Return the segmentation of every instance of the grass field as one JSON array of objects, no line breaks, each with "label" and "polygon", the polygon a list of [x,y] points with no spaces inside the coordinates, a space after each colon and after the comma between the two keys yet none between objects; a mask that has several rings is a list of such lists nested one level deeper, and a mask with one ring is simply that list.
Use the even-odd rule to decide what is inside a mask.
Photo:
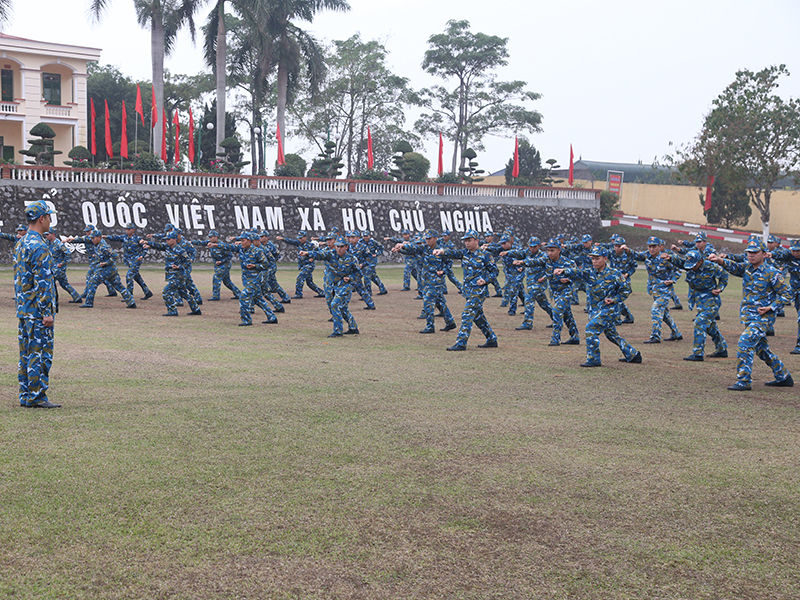
[{"label": "grass field", "polygon": [[[0,406],[0,597],[19,599],[413,599],[434,598],[795,599],[800,597],[800,392],[763,387],[772,373],[757,360],[753,392],[733,393],[724,388],[734,382],[740,281],[734,277],[724,295],[721,328],[732,348],[731,359],[689,363],[692,313],[674,312],[686,340],[642,347],[651,327],[643,272],[637,273],[631,303],[637,322],[619,329],[645,356],[641,365],[619,363],[617,350],[602,340],[603,369],[582,369],[584,312],[577,307],[582,346],[547,348],[550,331],[538,308],[533,332],[514,331],[522,317],[509,317],[494,297],[486,302],[487,314],[499,337],[499,349],[478,350],[478,330],[464,353],[445,352],[456,332],[418,335],[420,303],[401,291],[401,268],[379,268],[391,294],[376,298],[377,311],[363,311],[361,302],[352,303],[362,334],[331,340],[324,299],[294,300],[277,324],[238,328],[238,302],[204,303],[202,317],[163,318],[159,294],[132,312],[114,298],[97,298],[93,311],[65,303],[57,318],[51,399],[65,406],[53,411],[18,408],[11,271],[0,270],[2,402]],[[800,374],[800,356],[790,356],[797,328],[792,309],[769,342],[796,375]],[[211,270],[198,267],[194,277],[205,296],[210,290]],[[155,291],[161,288],[162,272],[154,267],[142,272]],[[278,277],[287,290],[293,289],[294,271],[282,268]],[[447,300],[457,316],[464,302],[452,292]],[[74,267],[69,277],[82,288],[82,270]]]}]

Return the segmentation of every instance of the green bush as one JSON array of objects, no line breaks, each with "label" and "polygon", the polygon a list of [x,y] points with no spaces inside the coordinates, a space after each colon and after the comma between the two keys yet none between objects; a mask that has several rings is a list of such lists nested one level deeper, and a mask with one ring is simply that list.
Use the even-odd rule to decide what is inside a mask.
[{"label": "green bush", "polygon": [[600,193],[600,215],[601,219],[611,219],[615,211],[619,210],[620,204],[619,196],[615,193],[605,190]]},{"label": "green bush", "polygon": [[274,171],[275,176],[286,177],[304,177],[306,173],[307,165],[306,161],[297,154],[290,153],[285,155],[285,165],[280,165],[276,164]]},{"label": "green bush", "polygon": [[406,181],[422,182],[427,180],[428,174],[430,167],[430,161],[419,153],[409,152],[403,155],[404,160],[403,167]]},{"label": "green bush", "polygon": [[165,167],[164,162],[158,157],[152,153],[148,152],[142,152],[133,156],[133,169],[141,171],[164,171]]},{"label": "green bush", "polygon": [[458,184],[462,182],[462,178],[458,174],[451,172],[447,172],[433,180],[437,183],[450,184]]},{"label": "green bush", "polygon": [[394,143],[392,151],[396,153],[400,152],[404,154],[411,152],[413,152],[413,149],[409,142],[404,140],[400,140]]},{"label": "green bush", "polygon": [[387,173],[383,171],[379,171],[372,169],[354,174],[352,178],[356,180],[373,181],[392,181],[392,177]]}]

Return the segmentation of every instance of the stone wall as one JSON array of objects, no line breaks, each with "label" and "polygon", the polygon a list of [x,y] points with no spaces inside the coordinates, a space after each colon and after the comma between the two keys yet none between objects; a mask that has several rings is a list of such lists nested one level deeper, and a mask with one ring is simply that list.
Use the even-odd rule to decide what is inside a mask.
[{"label": "stone wall", "polygon": [[[301,228],[315,236],[336,226],[340,229],[369,229],[377,239],[398,236],[401,230],[451,229],[457,245],[459,234],[467,229],[502,231],[511,226],[524,243],[532,234],[544,239],[561,232],[571,235],[595,232],[600,225],[598,199],[561,199],[556,189],[550,198],[428,196],[396,194],[363,194],[357,193],[179,188],[126,185],[0,180],[0,230],[11,233],[24,220],[23,211],[27,203],[44,199],[58,212],[53,222],[60,236],[81,235],[86,224],[96,225],[104,234],[123,233],[122,224],[131,221],[136,224],[139,234],[162,232],[167,222],[181,228],[188,239],[203,239],[210,229],[217,229],[224,238],[253,227],[266,229],[274,235],[294,237]],[[293,246],[283,245],[283,259],[294,258]]]}]

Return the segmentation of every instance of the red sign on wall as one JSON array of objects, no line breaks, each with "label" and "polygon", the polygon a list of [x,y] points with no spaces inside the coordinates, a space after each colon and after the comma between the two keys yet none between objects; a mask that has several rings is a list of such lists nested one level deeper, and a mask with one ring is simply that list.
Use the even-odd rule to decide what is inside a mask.
[{"label": "red sign on wall", "polygon": [[607,190],[620,196],[621,196],[621,190],[623,181],[624,173],[620,171],[607,171]]}]

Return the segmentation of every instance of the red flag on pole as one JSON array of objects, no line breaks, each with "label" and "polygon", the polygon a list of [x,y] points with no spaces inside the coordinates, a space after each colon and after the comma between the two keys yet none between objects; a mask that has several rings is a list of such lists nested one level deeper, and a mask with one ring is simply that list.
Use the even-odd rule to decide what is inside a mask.
[{"label": "red flag on pole", "polygon": [[373,169],[374,160],[373,153],[373,147],[372,142],[371,131],[368,126],[367,155],[367,167],[369,170]]},{"label": "red flag on pole", "polygon": [[91,114],[91,146],[90,144],[91,153],[94,157],[97,153],[96,142],[96,115],[94,103],[92,98],[90,98]]},{"label": "red flag on pole", "polygon": [[712,204],[712,190],[715,180],[715,176],[711,175],[708,180],[708,184],[706,190],[704,206],[704,212],[708,212],[711,208]]},{"label": "red flag on pole", "polygon": [[173,122],[175,127],[175,137],[174,160],[174,164],[178,164],[180,161],[180,156],[179,135],[180,127],[179,123],[178,110],[176,109]]},{"label": "red flag on pole", "polygon": [[439,141],[438,164],[438,175],[441,177],[443,174],[443,139],[441,131],[439,137]]},{"label": "red flag on pole", "polygon": [[194,164],[195,160],[194,132],[195,125],[194,123],[192,111],[190,106],[189,111],[189,133],[188,152],[188,156],[190,163]]},{"label": "red flag on pole", "polygon": [[151,116],[151,128],[154,128],[158,120],[158,114],[154,86],[152,89]]},{"label": "red flag on pole", "polygon": [[127,127],[127,117],[125,101],[123,99],[122,104],[122,123],[121,144],[120,155],[124,158],[128,159],[128,150]]},{"label": "red flag on pole", "polygon": [[572,144],[570,144],[570,158],[569,167],[568,184],[572,187],[574,180],[574,156],[573,151]]},{"label": "red flag on pole", "polygon": [[167,117],[164,109],[162,109],[162,139],[161,156],[162,160],[166,163],[167,159]]},{"label": "red flag on pole", "polygon": [[512,178],[518,178],[520,169],[519,164],[519,147],[518,138],[515,137],[514,163],[512,170]]},{"label": "red flag on pole", "polygon": [[277,165],[284,165],[285,163],[283,144],[281,135],[280,127],[278,123],[277,128],[277,132],[276,134],[278,146],[278,150]]},{"label": "red flag on pole", "polygon": [[111,136],[110,127],[110,120],[108,104],[107,100],[105,100],[105,147],[107,154],[108,159],[113,158],[113,152]]},{"label": "red flag on pole", "polygon": [[145,124],[142,101],[141,92],[139,84],[137,84],[137,93],[135,107],[135,113],[139,113],[143,127]]}]

